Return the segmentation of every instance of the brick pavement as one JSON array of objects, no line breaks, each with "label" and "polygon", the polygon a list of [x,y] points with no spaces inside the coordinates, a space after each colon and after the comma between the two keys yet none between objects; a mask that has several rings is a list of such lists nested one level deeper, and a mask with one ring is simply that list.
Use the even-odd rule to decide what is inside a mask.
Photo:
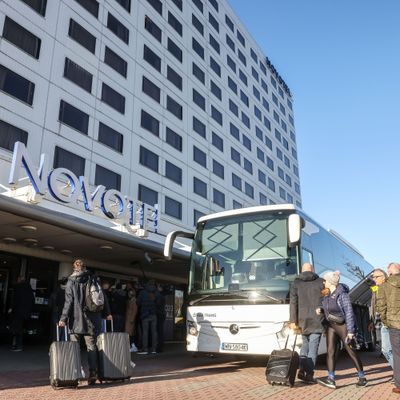
[{"label": "brick pavement", "polygon": [[[356,380],[355,373],[345,354],[339,359],[337,379],[338,389],[333,390],[316,385],[305,385],[299,382],[292,388],[268,385],[265,380],[265,361],[260,359],[240,360],[231,356],[220,356],[212,358],[204,356],[193,357],[179,349],[175,351],[153,356],[132,356],[137,365],[132,380],[127,383],[106,384],[89,387],[83,382],[78,389],[66,389],[54,391],[48,385],[48,370],[44,369],[45,365],[39,363],[38,368],[25,370],[21,366],[18,371],[6,371],[4,352],[0,352],[0,400],[56,400],[60,399],[77,400],[109,399],[162,400],[186,399],[197,400],[229,399],[246,400],[272,399],[277,400],[313,400],[322,399],[327,400],[394,399],[399,397],[391,393],[392,386],[389,382],[391,374],[390,369],[376,353],[361,353],[369,383],[367,388],[357,388],[354,384]],[[323,365],[319,365],[317,376],[325,376]],[[13,353],[8,353],[10,358]]]}]

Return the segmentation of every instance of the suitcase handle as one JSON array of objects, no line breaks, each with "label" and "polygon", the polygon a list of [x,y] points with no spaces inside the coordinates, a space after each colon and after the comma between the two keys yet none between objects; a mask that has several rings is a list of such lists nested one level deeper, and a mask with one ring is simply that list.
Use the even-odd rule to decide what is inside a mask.
[{"label": "suitcase handle", "polygon": [[[298,334],[295,334],[295,338],[292,350],[293,353],[295,350],[296,343]],[[283,348],[287,349],[288,342],[289,338],[290,335],[288,335],[285,343],[285,347]]]},{"label": "suitcase handle", "polygon": [[[57,322],[56,324],[56,334],[57,342],[60,341],[60,328],[61,328],[58,324]],[[67,327],[65,324],[64,328],[65,332],[65,341],[68,341]]]},{"label": "suitcase handle", "polygon": [[[108,321],[107,319],[103,319],[103,332],[106,333],[107,333],[107,321]],[[113,321],[112,319],[110,320],[111,324],[111,332],[115,332],[113,330]]]}]

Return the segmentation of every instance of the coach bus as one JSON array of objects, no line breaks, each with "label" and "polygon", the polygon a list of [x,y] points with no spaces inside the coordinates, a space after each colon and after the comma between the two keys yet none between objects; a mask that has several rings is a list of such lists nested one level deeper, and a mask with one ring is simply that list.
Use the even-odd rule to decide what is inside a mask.
[{"label": "coach bus", "polygon": [[[293,205],[283,204],[237,209],[204,216],[198,220],[195,233],[175,231],[168,234],[165,242],[164,257],[171,259],[174,240],[180,236],[192,240],[188,294],[187,323],[187,350],[195,352],[252,354],[269,355],[272,350],[282,348],[288,336],[293,334],[289,328],[289,292],[291,284],[300,271],[303,263],[308,262],[314,265],[316,273],[322,276],[325,272],[340,270],[341,282],[353,288],[372,268],[359,252],[339,235],[324,228]],[[320,354],[325,352],[325,340],[321,340]]]}]

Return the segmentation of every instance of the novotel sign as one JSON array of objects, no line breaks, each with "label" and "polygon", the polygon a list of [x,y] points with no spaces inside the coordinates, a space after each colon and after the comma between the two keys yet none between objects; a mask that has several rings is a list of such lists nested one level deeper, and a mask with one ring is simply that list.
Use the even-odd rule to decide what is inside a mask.
[{"label": "novotel sign", "polygon": [[127,230],[134,233],[149,231],[157,232],[158,221],[159,217],[157,204],[153,207],[132,198],[114,189],[107,190],[105,186],[99,185],[91,192],[87,177],[81,176],[77,177],[73,172],[65,168],[49,169],[49,157],[45,154],[41,154],[39,168],[34,165],[24,143],[16,141],[14,149],[9,179],[9,184],[16,189],[20,183],[21,179],[27,176],[34,192],[29,201],[37,203],[43,198],[54,201],[76,208],[112,219],[126,226]]}]

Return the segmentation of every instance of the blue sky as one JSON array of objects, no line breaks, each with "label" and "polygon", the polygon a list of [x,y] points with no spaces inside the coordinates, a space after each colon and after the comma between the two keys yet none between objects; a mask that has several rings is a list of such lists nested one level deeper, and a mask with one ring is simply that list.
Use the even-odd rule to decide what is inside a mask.
[{"label": "blue sky", "polygon": [[367,260],[375,266],[386,266],[389,261],[400,261],[400,181],[399,177],[400,143],[400,22],[400,1],[394,0],[377,1],[369,0],[228,0],[233,9],[272,62],[291,90],[294,96],[294,107],[303,207],[306,212],[327,228],[332,228],[358,248]]}]

